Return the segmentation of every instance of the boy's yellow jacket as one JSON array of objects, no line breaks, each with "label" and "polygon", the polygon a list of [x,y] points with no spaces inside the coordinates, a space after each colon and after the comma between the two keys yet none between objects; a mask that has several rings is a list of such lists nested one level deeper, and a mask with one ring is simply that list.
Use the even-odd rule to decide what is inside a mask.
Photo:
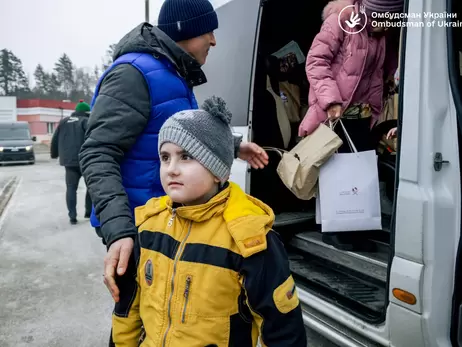
[{"label": "boy's yellow jacket", "polygon": [[137,347],[141,325],[146,329],[146,337],[141,347],[203,347],[207,346],[226,347],[254,347],[260,334],[264,346],[306,347],[306,340],[300,305],[293,278],[290,273],[288,259],[283,244],[271,229],[274,219],[273,211],[262,202],[245,194],[235,183],[230,184],[206,204],[195,206],[174,208],[168,196],[149,200],[147,204],[135,210],[135,217],[139,232],[137,252],[137,270],[119,279],[120,299],[113,314],[113,340],[117,347]]}]

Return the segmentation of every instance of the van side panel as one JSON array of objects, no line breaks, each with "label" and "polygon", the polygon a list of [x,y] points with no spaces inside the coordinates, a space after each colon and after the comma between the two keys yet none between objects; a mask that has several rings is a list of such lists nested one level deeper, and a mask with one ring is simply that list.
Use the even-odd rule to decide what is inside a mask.
[{"label": "van side panel", "polygon": [[[404,82],[402,90],[403,105],[399,169],[399,183],[397,196],[395,254],[390,281],[390,293],[395,287],[413,293],[421,302],[412,308],[391,296],[389,317],[391,342],[393,346],[429,346],[433,347],[450,346],[450,328],[454,267],[460,228],[461,200],[459,153],[457,117],[449,84],[446,29],[438,23],[447,20],[440,17],[446,10],[446,0],[409,0],[408,14],[422,14],[415,22],[424,22],[424,27],[407,27]],[[441,153],[444,160],[450,161],[438,171],[434,167],[435,153]],[[415,264],[414,268],[423,271],[406,271],[401,264],[411,262]],[[422,315],[417,319],[416,312],[421,311]],[[419,340],[419,336],[423,336],[423,341]]]},{"label": "van side panel", "polygon": [[216,8],[220,27],[215,32],[217,46],[212,48],[203,69],[207,77],[208,82],[198,87],[193,90],[200,105],[208,96],[217,95],[224,99],[233,115],[232,126],[248,126],[248,114],[251,80],[251,76],[256,38],[256,33],[260,4],[260,0],[231,0]]}]

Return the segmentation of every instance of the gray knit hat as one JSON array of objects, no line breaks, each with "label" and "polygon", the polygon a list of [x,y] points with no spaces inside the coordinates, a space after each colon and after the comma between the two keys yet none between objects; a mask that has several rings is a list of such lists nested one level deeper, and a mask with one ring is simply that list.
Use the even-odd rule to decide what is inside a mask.
[{"label": "gray knit hat", "polygon": [[229,177],[234,158],[234,142],[230,124],[232,116],[223,99],[214,96],[204,102],[202,109],[181,111],[175,114],[164,123],[159,134],[158,147],[159,153],[163,144],[168,143],[172,143],[180,147],[187,152],[196,160],[199,162],[221,181],[225,182]]}]

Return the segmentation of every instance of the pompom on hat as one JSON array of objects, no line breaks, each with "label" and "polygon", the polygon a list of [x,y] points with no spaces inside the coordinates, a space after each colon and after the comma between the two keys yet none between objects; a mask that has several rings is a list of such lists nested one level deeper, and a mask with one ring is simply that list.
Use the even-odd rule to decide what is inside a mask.
[{"label": "pompom on hat", "polygon": [[75,111],[80,112],[89,113],[90,111],[90,107],[88,103],[84,102],[84,100],[80,100],[78,104],[76,105],[75,110]]}]

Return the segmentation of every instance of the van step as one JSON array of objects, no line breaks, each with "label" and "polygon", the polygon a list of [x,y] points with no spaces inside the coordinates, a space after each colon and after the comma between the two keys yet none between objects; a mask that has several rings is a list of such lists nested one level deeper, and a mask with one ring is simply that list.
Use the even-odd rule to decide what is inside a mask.
[{"label": "van step", "polygon": [[352,252],[339,250],[334,247],[323,242],[321,232],[305,232],[296,234],[290,241],[289,244],[300,251],[328,261],[347,269],[349,269],[380,282],[386,283],[388,274],[388,269],[389,245],[377,241],[373,241],[376,246],[376,252]]},{"label": "van step", "polygon": [[286,212],[275,215],[275,221],[273,227],[276,228],[294,225],[312,221],[315,219],[315,211],[311,211],[307,212]]},{"label": "van step", "polygon": [[307,255],[302,255],[298,253],[289,251],[290,267],[296,282],[308,289],[314,291],[329,301],[341,305],[346,309],[353,312],[360,313],[368,318],[376,318],[380,316],[384,307],[386,295],[386,286],[377,285],[358,277],[327,261]]}]

